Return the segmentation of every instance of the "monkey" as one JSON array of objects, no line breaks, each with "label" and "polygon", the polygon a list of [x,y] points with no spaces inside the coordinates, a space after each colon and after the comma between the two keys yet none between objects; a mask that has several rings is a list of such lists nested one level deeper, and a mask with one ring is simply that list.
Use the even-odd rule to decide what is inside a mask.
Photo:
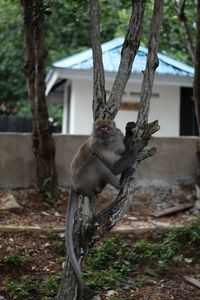
[{"label": "monkey", "polygon": [[72,162],[70,171],[71,177],[71,183],[72,189],[78,193],[88,197],[92,197],[101,192],[107,182],[116,188],[119,188],[119,181],[117,177],[112,173],[111,169],[115,162],[121,157],[125,150],[124,137],[121,131],[116,128],[114,121],[110,120],[97,120],[94,124],[92,133],[88,140],[81,146],[74,158]]},{"label": "monkey", "polygon": [[121,157],[125,150],[124,137],[121,131],[116,128],[114,121],[110,120],[96,120],[93,125],[93,130],[91,135],[86,142],[81,145],[73,159],[70,168],[71,188],[67,216],[67,226],[66,239],[69,259],[76,277],[78,285],[78,299],[82,299],[83,285],[80,271],[80,267],[78,263],[74,252],[73,239],[73,222],[76,211],[78,207],[78,203],[79,195],[87,196],[91,199],[101,192],[108,182],[117,189],[121,186],[119,180],[112,172],[111,169],[117,160]]},{"label": "monkey", "polygon": [[[78,299],[81,300],[83,292],[83,285],[80,267],[74,251],[73,238],[73,223],[76,211],[77,211],[79,202],[79,195],[87,196],[92,199],[103,190],[108,183],[117,189],[120,189],[120,180],[116,175],[122,173],[127,168],[131,166],[127,164],[130,155],[136,154],[147,144],[143,143],[139,144],[135,151],[126,150],[124,139],[124,136],[120,130],[115,126],[115,122],[111,120],[101,120],[99,119],[94,122],[92,134],[90,136],[80,147],[74,157],[71,164],[70,169],[71,187],[68,208],[67,217],[66,241],[68,252],[68,257],[74,271],[78,285]],[[124,152],[126,162],[124,168],[123,163],[123,158]],[[119,167],[117,164],[118,160],[120,162]]]}]

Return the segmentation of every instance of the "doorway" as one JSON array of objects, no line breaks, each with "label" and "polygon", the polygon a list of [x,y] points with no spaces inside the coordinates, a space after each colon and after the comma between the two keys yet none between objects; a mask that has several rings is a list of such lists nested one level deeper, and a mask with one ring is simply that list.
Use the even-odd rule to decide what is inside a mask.
[{"label": "doorway", "polygon": [[181,96],[180,115],[180,136],[198,136],[197,124],[196,120],[194,103],[193,98],[193,90],[192,88],[182,87],[181,90]]}]

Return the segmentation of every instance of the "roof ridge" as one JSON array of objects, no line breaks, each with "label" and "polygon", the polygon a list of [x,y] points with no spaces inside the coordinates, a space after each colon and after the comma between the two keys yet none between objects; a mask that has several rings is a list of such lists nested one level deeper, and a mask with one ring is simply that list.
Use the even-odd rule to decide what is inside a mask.
[{"label": "roof ridge", "polygon": [[[57,61],[52,64],[53,67],[64,68],[76,68],[75,66],[77,65],[77,69],[79,68],[78,64],[79,65],[92,59],[92,49],[90,48],[88,49],[72,55],[63,59]],[[194,74],[194,68],[186,64],[159,52],[158,55],[159,60],[163,62],[166,65],[168,65],[175,69],[180,70],[178,71],[184,72],[190,75],[190,76]],[[118,47],[123,45],[124,38],[122,37],[118,37],[109,41],[102,43],[102,53],[108,52]],[[138,52],[143,52],[141,53],[146,54],[148,53],[148,49],[144,46],[140,46]]]},{"label": "roof ridge", "polygon": [[[64,63],[66,68],[82,62],[90,58],[92,58],[92,50],[90,47],[89,49],[81,51],[66,58],[59,60],[52,64],[53,67],[58,67],[62,65]],[[119,46],[123,44],[124,39],[125,38],[120,37],[113,39],[113,40],[102,43],[102,51],[103,53]]]}]

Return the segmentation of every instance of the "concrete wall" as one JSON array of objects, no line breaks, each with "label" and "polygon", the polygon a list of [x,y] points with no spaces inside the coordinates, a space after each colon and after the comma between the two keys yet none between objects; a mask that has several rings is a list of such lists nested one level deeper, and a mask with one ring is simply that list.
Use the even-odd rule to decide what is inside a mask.
[{"label": "concrete wall", "polygon": [[[156,186],[165,185],[169,185],[183,181],[194,181],[196,169],[197,161],[195,154],[196,150],[196,144],[197,138],[152,138],[152,145],[157,146],[157,155],[142,162],[138,170],[138,184],[148,186],[154,185]],[[0,188],[5,188],[28,187],[31,185],[36,183],[35,174],[35,161],[32,152],[32,145],[31,136],[28,134],[10,134],[0,133]],[[69,166],[74,154],[80,145],[86,138],[86,136],[60,135],[55,135],[56,147],[57,151],[56,156],[56,160],[59,178],[59,182],[61,186],[67,186],[69,183]]]},{"label": "concrete wall", "polygon": [[[155,83],[154,86],[150,109],[149,121],[159,120],[160,129],[155,136],[164,137],[175,137],[179,136],[180,116],[180,86],[170,86],[159,85]],[[92,82],[88,80],[72,80],[72,89],[70,111],[70,134],[90,134],[91,130],[92,110]],[[115,120],[118,127],[123,131],[127,122],[130,121],[136,121],[137,117],[137,111],[129,110],[119,110]],[[127,102],[139,102],[140,96],[141,85],[136,83],[129,83],[128,82],[123,100]],[[108,81],[106,83],[106,90],[111,92],[112,83]],[[133,96],[129,95],[133,94]]]}]

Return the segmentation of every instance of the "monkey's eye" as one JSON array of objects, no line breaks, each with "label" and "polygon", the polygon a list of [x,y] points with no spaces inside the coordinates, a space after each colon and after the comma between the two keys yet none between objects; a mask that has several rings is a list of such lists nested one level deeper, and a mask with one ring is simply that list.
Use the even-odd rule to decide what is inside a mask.
[{"label": "monkey's eye", "polygon": [[107,127],[106,125],[105,130],[107,132],[111,131],[111,129],[108,125]]},{"label": "monkey's eye", "polygon": [[96,131],[99,133],[106,132],[110,132],[111,130],[112,129],[108,126],[100,126],[98,127],[97,127]]},{"label": "monkey's eye", "polygon": [[103,127],[104,126],[101,126],[97,127],[96,131],[98,132],[102,132],[104,130]]}]

